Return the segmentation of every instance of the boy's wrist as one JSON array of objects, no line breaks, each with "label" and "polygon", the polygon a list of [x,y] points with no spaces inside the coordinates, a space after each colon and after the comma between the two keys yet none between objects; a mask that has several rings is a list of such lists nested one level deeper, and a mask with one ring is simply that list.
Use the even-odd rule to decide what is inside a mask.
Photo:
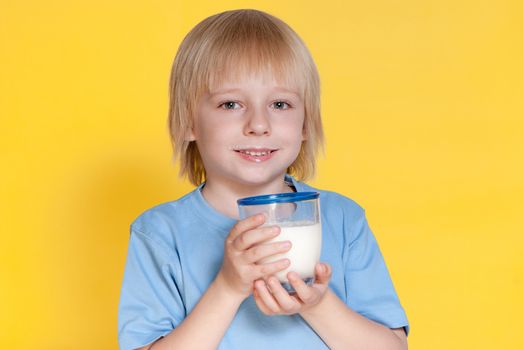
[{"label": "boy's wrist", "polygon": [[240,304],[249,296],[239,292],[230,286],[226,281],[221,273],[218,274],[212,284],[217,291],[225,298],[233,302]]},{"label": "boy's wrist", "polygon": [[324,295],[316,305],[311,306],[300,312],[300,315],[306,320],[311,317],[316,317],[322,314],[323,311],[326,310],[326,307],[328,303],[332,302],[332,298],[336,298],[336,295],[332,292],[330,288],[327,288]]}]

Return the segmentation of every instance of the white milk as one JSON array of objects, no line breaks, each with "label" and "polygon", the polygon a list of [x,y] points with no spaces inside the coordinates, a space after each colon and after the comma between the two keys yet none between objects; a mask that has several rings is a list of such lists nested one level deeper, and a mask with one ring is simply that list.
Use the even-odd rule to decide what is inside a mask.
[{"label": "white milk", "polygon": [[322,236],[320,223],[302,222],[291,222],[293,223],[277,224],[281,229],[280,234],[266,243],[282,241],[290,241],[292,245],[288,252],[274,255],[262,260],[261,263],[271,262],[285,258],[289,259],[291,264],[288,268],[277,273],[276,276],[281,282],[288,282],[287,273],[291,271],[297,272],[300,276],[303,279],[315,276],[315,265],[319,262],[321,250],[321,240]]}]

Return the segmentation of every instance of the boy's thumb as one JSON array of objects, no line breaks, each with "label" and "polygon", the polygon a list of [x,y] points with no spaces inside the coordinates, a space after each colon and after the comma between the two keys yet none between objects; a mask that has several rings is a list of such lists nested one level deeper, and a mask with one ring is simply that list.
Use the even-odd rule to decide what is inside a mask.
[{"label": "boy's thumb", "polygon": [[331,268],[329,264],[323,263],[319,263],[316,268],[317,276],[317,282],[320,283],[324,283],[328,282],[331,276]]}]

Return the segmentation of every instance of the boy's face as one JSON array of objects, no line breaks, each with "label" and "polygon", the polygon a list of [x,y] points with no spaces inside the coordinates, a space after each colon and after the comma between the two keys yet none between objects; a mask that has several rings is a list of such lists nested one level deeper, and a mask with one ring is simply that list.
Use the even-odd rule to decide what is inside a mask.
[{"label": "boy's face", "polygon": [[223,81],[215,85],[199,101],[189,139],[196,142],[206,170],[207,181],[218,182],[227,185],[261,186],[281,182],[286,170],[294,161],[299,153],[304,136],[303,130],[304,120],[304,103],[301,97],[291,88],[283,86],[271,78],[265,80],[263,76],[254,76],[236,81]]}]

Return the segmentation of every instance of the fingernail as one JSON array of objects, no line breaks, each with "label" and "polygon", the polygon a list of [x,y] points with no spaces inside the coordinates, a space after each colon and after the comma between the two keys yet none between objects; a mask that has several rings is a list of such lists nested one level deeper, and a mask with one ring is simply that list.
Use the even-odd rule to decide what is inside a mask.
[{"label": "fingernail", "polygon": [[287,241],[283,242],[281,244],[282,249],[283,248],[290,248],[291,246],[291,242]]},{"label": "fingernail", "polygon": [[326,268],[324,264],[322,263],[320,263],[319,266],[320,273],[324,273],[326,272]]}]

